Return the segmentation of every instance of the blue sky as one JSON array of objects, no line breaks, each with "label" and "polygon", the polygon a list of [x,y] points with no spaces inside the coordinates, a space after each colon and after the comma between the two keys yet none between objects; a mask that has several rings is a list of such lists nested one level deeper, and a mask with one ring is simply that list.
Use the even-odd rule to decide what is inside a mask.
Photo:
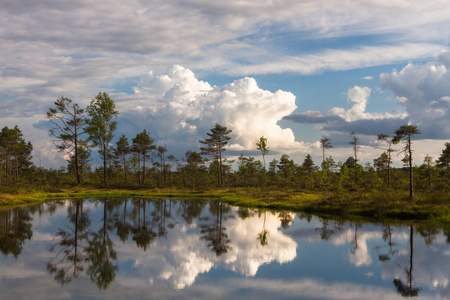
[{"label": "blue sky", "polygon": [[[450,137],[449,115],[450,95],[450,55],[448,51],[450,31],[450,1],[382,0],[350,1],[204,1],[200,0],[172,1],[153,0],[111,1],[78,0],[69,2],[18,0],[5,0],[0,6],[0,126],[20,126],[26,139],[34,143],[34,161],[48,167],[66,166],[67,154],[57,152],[48,135],[48,125],[44,113],[58,97],[65,96],[84,106],[100,91],[107,91],[116,102],[120,113],[117,138],[124,133],[130,140],[144,128],[151,133],[158,145],[167,145],[169,152],[180,159],[186,150],[198,150],[198,142],[216,122],[233,129],[228,155],[257,155],[254,144],[262,134],[268,138],[270,160],[287,152],[297,163],[301,163],[306,154],[311,154],[318,165],[321,160],[319,138],[330,137],[334,147],[327,152],[337,160],[345,161],[352,153],[348,143],[350,131],[355,131],[361,142],[361,160],[371,163],[381,152],[375,148],[377,133],[391,134],[400,124],[415,123],[422,132],[415,144],[417,165],[429,153],[435,160]],[[401,165],[399,155],[395,163]]]}]

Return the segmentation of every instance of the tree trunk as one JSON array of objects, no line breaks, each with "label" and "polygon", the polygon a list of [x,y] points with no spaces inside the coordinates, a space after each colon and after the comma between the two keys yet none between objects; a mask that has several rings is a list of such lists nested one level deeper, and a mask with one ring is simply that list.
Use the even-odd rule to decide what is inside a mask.
[{"label": "tree trunk", "polygon": [[411,135],[409,135],[408,138],[408,144],[409,160],[410,178],[410,197],[412,200],[413,196],[414,189],[413,186],[413,174],[412,161],[412,157],[411,140]]},{"label": "tree trunk", "polygon": [[137,172],[138,178],[138,184],[141,184],[141,176],[140,174],[141,170],[141,166],[140,162],[141,158],[140,151],[138,151],[138,174]]},{"label": "tree trunk", "polygon": [[413,237],[414,231],[413,233],[413,228],[414,227],[410,226],[410,268],[408,273],[409,281],[409,287],[411,291],[412,289],[412,282],[413,264]]},{"label": "tree trunk", "polygon": [[84,201],[82,200],[77,200],[76,205],[76,212],[75,227],[74,246],[74,276],[78,275],[77,274],[77,270],[78,254],[77,250],[78,244],[78,233],[79,221],[79,217],[80,201]]},{"label": "tree trunk", "polygon": [[[75,124],[74,131],[74,135],[75,153],[75,167],[77,182],[78,185],[79,183],[80,185],[81,181],[79,170],[79,166],[78,147],[78,143],[77,128],[77,124]],[[76,120],[76,113],[74,119]]]},{"label": "tree trunk", "polygon": [[19,171],[18,154],[19,153],[15,152],[15,160],[14,177],[14,181],[16,182],[18,181]]},{"label": "tree trunk", "polygon": [[357,156],[357,147],[355,142],[354,152],[355,160],[355,182],[357,185],[358,181],[358,165],[357,161],[358,163]]},{"label": "tree trunk", "polygon": [[107,174],[107,151],[105,142],[103,145],[103,161],[104,173],[103,171],[104,179],[104,183],[105,187],[108,187]]},{"label": "tree trunk", "polygon": [[160,154],[160,177],[159,175],[160,181],[160,186],[163,186],[164,179],[163,176],[163,155],[164,155],[161,151]]},{"label": "tree trunk", "polygon": [[166,186],[166,168],[165,159],[165,155],[166,154],[162,153],[163,157],[162,161],[163,159],[163,188],[167,187]]},{"label": "tree trunk", "polygon": [[323,145],[322,149],[323,147],[323,162],[325,162],[325,148]]},{"label": "tree trunk", "polygon": [[220,174],[220,182],[219,182],[222,186],[223,182],[223,176],[222,159],[222,153],[221,144],[221,140],[219,140],[219,164],[220,168],[219,166]]},{"label": "tree trunk", "polygon": [[143,173],[142,184],[146,183],[145,182],[146,165],[146,153],[147,152],[143,151]]},{"label": "tree trunk", "polygon": [[126,159],[126,155],[124,152],[123,159],[124,174],[125,176],[125,182],[127,182],[127,174]]},{"label": "tree trunk", "polygon": [[391,170],[390,172],[391,157],[391,153],[392,152],[388,151],[388,188],[390,188],[390,176]]},{"label": "tree trunk", "polygon": [[432,192],[432,170],[430,169],[428,170],[429,180],[430,192]]}]

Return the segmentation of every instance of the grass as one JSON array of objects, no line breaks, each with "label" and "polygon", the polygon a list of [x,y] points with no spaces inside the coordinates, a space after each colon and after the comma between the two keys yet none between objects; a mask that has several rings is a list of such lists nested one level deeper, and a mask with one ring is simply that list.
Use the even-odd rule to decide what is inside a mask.
[{"label": "grass", "polygon": [[325,195],[320,192],[289,189],[257,188],[227,188],[204,190],[167,189],[141,189],[133,190],[111,189],[76,188],[64,189],[48,192],[31,192],[24,191],[13,194],[0,194],[0,206],[4,208],[14,206],[42,203],[47,200],[53,199],[99,197],[135,197],[158,198],[182,198],[196,199],[200,198],[219,199],[224,202],[232,205],[253,208],[283,210],[346,218],[360,218],[376,221],[406,221],[413,220],[440,224],[445,227],[450,226],[450,195],[445,195],[434,196],[426,193],[417,195],[413,202],[409,198],[407,192],[401,191],[362,192],[358,191],[345,193],[344,195],[330,194]]},{"label": "grass", "polygon": [[174,198],[205,198],[218,197],[211,193],[206,193],[202,191],[185,190],[174,190],[166,189],[162,190],[154,189],[148,190],[144,189],[136,190],[110,189],[74,188],[76,189],[63,188],[50,192],[34,192],[20,191],[16,193],[2,194],[0,196],[0,207],[11,206],[16,206],[34,204],[38,204],[48,200],[56,199],[75,198],[98,197],[144,197],[159,198],[163,197]]}]

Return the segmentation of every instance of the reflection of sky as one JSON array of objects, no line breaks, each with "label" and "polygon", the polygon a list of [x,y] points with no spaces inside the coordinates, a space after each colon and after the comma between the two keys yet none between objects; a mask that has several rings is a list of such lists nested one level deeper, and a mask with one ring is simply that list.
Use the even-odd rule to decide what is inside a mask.
[{"label": "reflection of sky", "polygon": [[229,218],[223,221],[223,226],[232,242],[231,249],[225,254],[218,256],[208,248],[204,242],[200,242],[199,227],[192,224],[188,226],[180,224],[172,229],[166,237],[151,244],[150,251],[136,253],[135,245],[128,245],[123,252],[119,250],[118,256],[124,261],[133,261],[133,267],[137,273],[149,278],[149,282],[154,283],[160,279],[169,282],[171,286],[177,289],[181,289],[193,284],[198,274],[209,272],[213,268],[222,268],[231,270],[245,276],[255,276],[260,266],[275,261],[281,264],[291,261],[295,258],[297,245],[292,239],[278,230],[281,224],[276,215],[267,214],[265,228],[268,232],[268,244],[262,247],[256,236],[263,230],[263,217],[253,216],[244,220],[239,218]]},{"label": "reflection of sky", "polygon": [[[417,287],[427,288],[428,289],[437,290],[439,294],[446,299],[450,299],[450,287],[449,283],[450,273],[450,258],[447,253],[449,249],[449,245],[445,241],[444,237],[438,236],[431,246],[427,246],[424,241],[420,236],[414,235],[413,270],[413,281]],[[410,251],[401,251],[395,259],[383,265],[382,272],[383,278],[398,278],[407,281],[405,272],[405,268],[409,268],[410,255]],[[404,241],[405,245],[409,245],[409,237]]]},{"label": "reflection of sky", "polygon": [[[119,270],[114,281],[106,291],[100,291],[83,272],[63,289],[46,270],[46,264],[55,254],[48,252],[54,241],[56,228],[71,226],[66,215],[67,206],[61,206],[51,215],[33,213],[33,235],[30,241],[26,241],[21,255],[16,259],[11,256],[0,256],[0,287],[4,292],[0,294],[0,299],[71,299],[143,297],[152,298],[258,298],[349,299],[401,299],[392,283],[394,277],[406,282],[405,271],[409,263],[409,229],[405,227],[392,227],[393,250],[390,254],[390,259],[384,262],[379,261],[379,255],[389,253],[389,248],[384,240],[381,226],[368,224],[358,225],[345,223],[326,241],[320,238],[321,220],[314,217],[309,222],[291,214],[293,221],[288,229],[283,229],[278,214],[269,212],[259,214],[255,211],[244,219],[239,217],[233,207],[230,211],[224,210],[222,225],[231,243],[227,253],[216,255],[201,237],[202,225],[216,223],[216,214],[210,215],[208,204],[204,207],[199,217],[195,218],[188,225],[181,216],[182,202],[172,202],[171,216],[166,217],[167,235],[155,238],[146,251],[137,247],[130,235],[125,243],[118,239],[115,228],[109,232],[117,252]],[[414,258],[413,279],[414,285],[421,288],[419,299],[449,298],[450,259],[449,247],[443,234],[437,234],[432,245],[427,246],[419,234],[414,236]],[[90,212],[91,230],[97,231],[102,227],[103,206],[85,202],[84,210]],[[151,221],[151,215],[158,216],[158,212],[150,203],[147,207],[147,222]],[[258,236],[265,229],[267,233],[267,245],[262,246]],[[123,206],[112,210],[111,215],[121,218]],[[129,217],[133,214],[131,202],[128,201],[127,212]],[[153,224],[154,232],[158,231],[159,221]]]}]

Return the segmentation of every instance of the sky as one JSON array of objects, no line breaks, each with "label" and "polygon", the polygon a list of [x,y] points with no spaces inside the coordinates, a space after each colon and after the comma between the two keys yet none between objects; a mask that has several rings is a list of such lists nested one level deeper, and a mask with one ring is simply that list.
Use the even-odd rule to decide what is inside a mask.
[{"label": "sky", "polygon": [[[322,159],[319,139],[329,137],[333,147],[325,152],[337,161],[344,161],[351,155],[350,132],[355,131],[361,145],[359,157],[363,163],[371,162],[381,154],[383,145],[377,142],[377,135],[381,133],[392,135],[399,126],[405,124],[417,125],[421,133],[415,140],[413,159],[420,165],[427,154],[436,159],[450,138],[450,57],[449,46],[450,26],[450,1],[365,0],[255,1],[151,0],[112,1],[76,0],[70,2],[53,0],[2,0],[0,7],[0,127],[19,125],[26,140],[34,144],[33,161],[38,165],[55,168],[66,166],[67,153],[58,153],[48,133],[49,123],[44,114],[59,96],[67,97],[84,107],[100,92],[107,92],[114,101],[119,112],[118,125],[113,145],[123,133],[130,140],[145,128],[159,145],[167,146],[169,153],[181,159],[187,150],[198,150],[208,131],[218,123],[232,130],[230,142],[226,154],[230,159],[242,154],[261,158],[255,144],[262,135],[268,139],[269,159],[277,159],[285,152],[297,163],[302,163],[306,154],[311,154],[318,166]],[[395,155],[394,164],[401,167],[402,155]]]}]

